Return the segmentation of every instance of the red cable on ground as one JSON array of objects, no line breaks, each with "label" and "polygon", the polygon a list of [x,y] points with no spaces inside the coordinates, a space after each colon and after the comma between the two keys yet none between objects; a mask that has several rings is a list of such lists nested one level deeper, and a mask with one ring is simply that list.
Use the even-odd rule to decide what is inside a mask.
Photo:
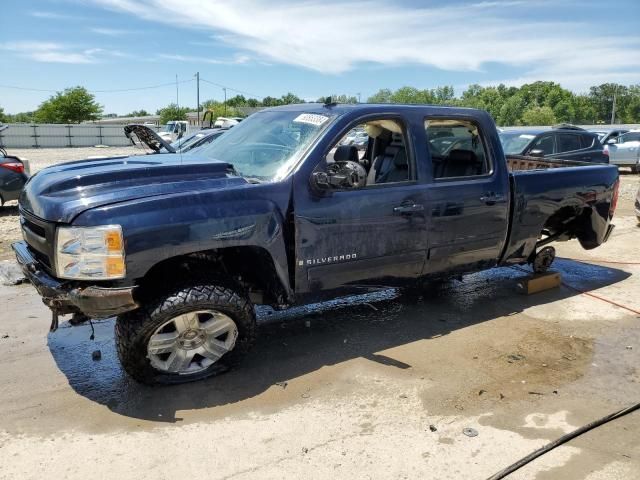
[{"label": "red cable on ground", "polygon": [[640,316],[640,311],[634,309],[623,305],[616,302],[586,291],[577,288],[567,284],[565,282],[561,282],[562,285],[570,289],[580,293],[594,298],[608,303],[636,314]]},{"label": "red cable on ground", "polygon": [[[602,301],[631,312],[637,315],[640,315],[640,311],[634,309],[630,307],[625,306],[616,302],[589,292],[580,289],[572,286],[568,284],[561,280],[561,285],[562,285],[581,294],[583,294]],[[529,274],[530,272],[521,267],[516,265],[510,267]]]},{"label": "red cable on ground", "polygon": [[640,265],[640,262],[627,262],[611,261],[595,259],[578,259],[567,257],[557,257],[565,260],[569,260],[583,262],[591,262],[600,263],[611,264],[632,265]]}]

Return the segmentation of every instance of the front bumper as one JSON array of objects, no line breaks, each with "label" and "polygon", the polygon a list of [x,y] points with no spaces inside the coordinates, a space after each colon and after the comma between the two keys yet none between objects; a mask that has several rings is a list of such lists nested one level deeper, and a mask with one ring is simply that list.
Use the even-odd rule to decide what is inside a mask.
[{"label": "front bumper", "polygon": [[95,286],[79,286],[77,282],[61,282],[44,271],[41,266],[28,249],[26,242],[17,242],[11,245],[23,272],[27,278],[31,282],[42,297],[45,304],[54,312],[58,314],[64,314],[80,312],[91,318],[105,318],[136,309],[140,306],[134,298],[135,287],[113,288],[106,288]]}]

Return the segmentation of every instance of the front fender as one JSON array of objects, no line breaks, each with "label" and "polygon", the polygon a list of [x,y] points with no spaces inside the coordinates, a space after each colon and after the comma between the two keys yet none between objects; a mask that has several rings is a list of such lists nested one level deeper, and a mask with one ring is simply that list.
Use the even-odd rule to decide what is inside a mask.
[{"label": "front fender", "polygon": [[154,197],[111,205],[86,211],[74,220],[73,225],[84,226],[115,224],[122,226],[125,243],[127,277],[123,283],[133,285],[158,263],[179,256],[215,249],[246,246],[259,247],[267,251],[272,259],[278,276],[286,292],[291,293],[283,227],[289,199],[289,183],[282,182],[278,184],[253,185],[249,184],[228,191],[206,192],[192,192]]}]

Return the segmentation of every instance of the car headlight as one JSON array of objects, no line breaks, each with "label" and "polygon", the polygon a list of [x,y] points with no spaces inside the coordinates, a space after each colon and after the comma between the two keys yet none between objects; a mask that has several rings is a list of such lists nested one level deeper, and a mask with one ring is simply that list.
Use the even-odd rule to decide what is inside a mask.
[{"label": "car headlight", "polygon": [[126,273],[122,228],[118,225],[109,225],[94,227],[61,227],[57,230],[55,256],[56,272],[58,277],[67,279],[84,280],[101,280],[120,279],[125,277]]}]

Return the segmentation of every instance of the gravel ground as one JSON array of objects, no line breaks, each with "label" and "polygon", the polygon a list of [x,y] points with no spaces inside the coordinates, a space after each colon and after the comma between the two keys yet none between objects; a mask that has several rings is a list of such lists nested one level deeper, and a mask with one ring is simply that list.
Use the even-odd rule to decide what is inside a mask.
[{"label": "gravel ground", "polygon": [[[452,282],[440,294],[419,298],[389,293],[364,296],[259,316],[257,344],[240,366],[222,376],[184,385],[150,388],[135,383],[124,374],[118,362],[113,339],[113,319],[94,322],[95,338],[89,324],[73,328],[64,320],[58,332],[46,333],[51,316],[32,286],[0,287],[0,409],[0,479],[167,479],[204,477],[240,480],[296,478],[309,479],[483,479],[566,432],[640,400],[640,330],[639,317],[640,265],[629,263],[637,259],[640,233],[634,217],[619,216],[611,240],[601,248],[584,252],[576,241],[556,244],[560,257],[553,266],[564,277],[562,287],[529,296],[514,293],[516,280],[525,274],[515,269],[502,268],[465,276],[462,282]],[[508,480],[633,480],[640,471],[640,411],[603,426],[551,452],[510,476]],[[464,428],[473,428],[479,435],[467,437]],[[95,350],[101,351],[101,360],[92,360]]]},{"label": "gravel ground", "polygon": [[[516,280],[525,275],[515,269],[501,268],[466,276],[434,297],[401,296],[393,292],[259,316],[258,343],[241,366],[225,375],[196,383],[166,388],[148,388],[131,381],[119,366],[113,340],[113,319],[96,322],[94,338],[89,324],[73,328],[65,321],[57,332],[46,334],[51,315],[31,285],[0,287],[0,407],[0,480],[54,478],[176,478],[202,476],[203,465],[209,465],[204,477],[245,479],[306,478],[406,479],[411,478],[484,478],[559,436],[638,400],[640,380],[640,297],[640,267],[637,263],[640,232],[632,209],[640,179],[638,175],[622,174],[620,200],[611,241],[594,251],[583,251],[576,240],[556,245],[560,257],[553,267],[563,275],[562,287],[530,296],[514,294]],[[612,480],[637,478],[640,470],[640,414],[633,414],[611,423],[556,450],[510,476],[509,480]],[[133,149],[90,149],[29,150],[22,154],[33,161],[33,171],[58,162],[94,155],[129,154]],[[0,259],[10,257],[9,242],[19,237],[16,206],[0,210]],[[478,437],[466,437],[463,428],[475,428]],[[101,360],[92,360],[95,349],[101,350]]]}]

